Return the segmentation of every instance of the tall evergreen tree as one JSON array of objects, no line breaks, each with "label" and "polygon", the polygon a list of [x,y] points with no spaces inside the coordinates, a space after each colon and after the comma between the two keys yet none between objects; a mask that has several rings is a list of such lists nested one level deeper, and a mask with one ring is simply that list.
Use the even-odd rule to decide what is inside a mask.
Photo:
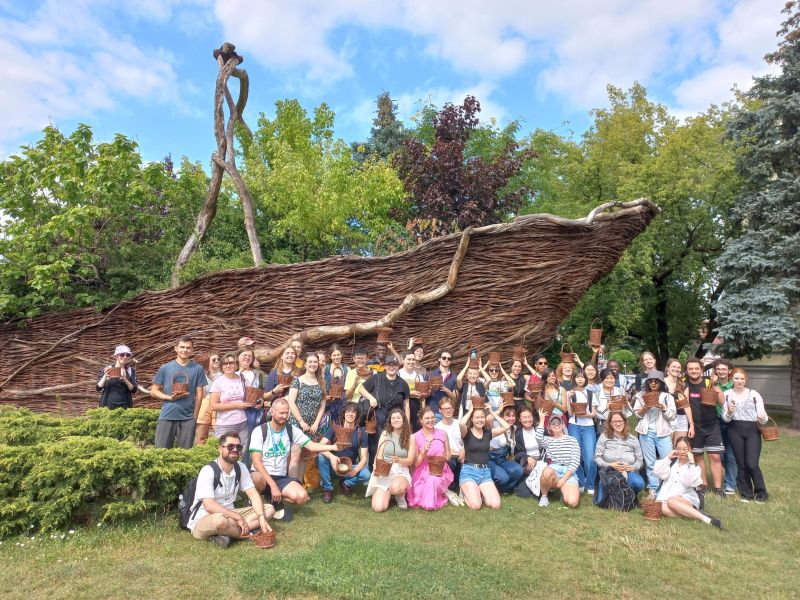
[{"label": "tall evergreen tree", "polygon": [[381,92],[376,101],[377,109],[371,130],[370,138],[365,142],[357,142],[352,144],[352,149],[357,160],[362,161],[375,155],[385,159],[401,147],[404,141],[408,136],[408,132],[397,115],[397,105],[392,99],[389,92]]},{"label": "tall evergreen tree", "polygon": [[780,68],[780,73],[757,78],[747,97],[748,102],[729,128],[729,133],[741,149],[737,165],[746,185],[735,203],[734,217],[740,221],[742,234],[730,243],[717,261],[721,275],[727,281],[726,290],[716,305],[721,325],[719,331],[729,352],[756,358],[770,351],[790,351],[792,358],[792,428],[800,428],[800,90],[800,4],[788,1],[784,10],[787,17],[778,33],[782,38],[777,51],[766,56],[766,60]]}]

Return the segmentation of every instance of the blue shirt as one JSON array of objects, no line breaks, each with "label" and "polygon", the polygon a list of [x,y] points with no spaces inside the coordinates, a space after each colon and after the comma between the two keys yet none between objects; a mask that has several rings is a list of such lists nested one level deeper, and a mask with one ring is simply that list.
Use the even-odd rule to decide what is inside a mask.
[{"label": "blue shirt", "polygon": [[[439,403],[442,398],[446,397],[441,388],[433,393],[427,401],[427,405],[435,412],[439,412]],[[447,378],[443,378],[443,388],[446,388],[451,391],[455,390],[457,375],[451,370]],[[437,367],[428,373],[428,380],[436,376],[442,376],[441,368]]]},{"label": "blue shirt", "polygon": [[160,386],[163,392],[168,395],[172,395],[172,382],[174,376],[176,384],[188,381],[188,395],[175,401],[164,401],[160,414],[159,419],[175,421],[189,420],[194,418],[195,396],[196,388],[207,385],[207,379],[202,366],[192,360],[183,367],[174,360],[160,367],[152,383]]}]

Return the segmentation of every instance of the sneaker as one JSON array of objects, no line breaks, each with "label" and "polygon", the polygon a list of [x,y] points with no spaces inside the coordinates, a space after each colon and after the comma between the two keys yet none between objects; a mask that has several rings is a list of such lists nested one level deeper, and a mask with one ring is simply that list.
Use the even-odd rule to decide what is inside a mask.
[{"label": "sneaker", "polygon": [[216,535],[209,538],[209,541],[224,549],[228,547],[231,541],[230,537],[226,535]]},{"label": "sneaker", "polygon": [[706,484],[701,484],[697,489],[700,493],[705,494],[707,493],[708,487]]},{"label": "sneaker", "polygon": [[721,530],[723,530],[723,525],[720,519],[713,517],[711,517],[711,525]]},{"label": "sneaker", "polygon": [[549,500],[548,496],[544,495],[542,495],[539,501],[539,506],[541,507],[545,507],[549,506]]},{"label": "sneaker", "polygon": [[590,496],[594,496],[595,490],[593,489],[588,489],[587,492]]},{"label": "sneaker", "polygon": [[399,509],[407,509],[408,505],[404,494],[399,495],[395,496],[397,507]]},{"label": "sneaker", "polygon": [[768,498],[767,494],[757,494],[755,497],[755,502],[759,504],[763,504],[767,499]]},{"label": "sneaker", "polygon": [[342,481],[340,484],[340,490],[342,495],[348,497],[352,495],[352,489],[351,487],[347,485]]},{"label": "sneaker", "polygon": [[648,500],[655,500],[657,495],[655,490],[651,489],[649,490],[648,491]]},{"label": "sneaker", "polygon": [[333,491],[331,490],[323,490],[323,502],[327,504],[331,503],[333,498]]},{"label": "sneaker", "polygon": [[713,492],[714,494],[715,495],[721,499],[726,499],[727,497],[724,492],[721,488],[714,488]]},{"label": "sneaker", "polygon": [[275,505],[275,510],[274,519],[287,523],[291,522],[293,520],[293,516],[291,512],[287,506],[281,501]]},{"label": "sneaker", "polygon": [[462,506],[458,497],[453,491],[449,490],[448,489],[445,493],[449,503],[454,506]]},{"label": "sneaker", "polygon": [[733,495],[736,493],[735,489],[729,487],[725,487],[723,491],[723,493],[727,496]]},{"label": "sneaker", "polygon": [[740,500],[743,503],[750,503],[752,499],[744,497],[741,497]]}]

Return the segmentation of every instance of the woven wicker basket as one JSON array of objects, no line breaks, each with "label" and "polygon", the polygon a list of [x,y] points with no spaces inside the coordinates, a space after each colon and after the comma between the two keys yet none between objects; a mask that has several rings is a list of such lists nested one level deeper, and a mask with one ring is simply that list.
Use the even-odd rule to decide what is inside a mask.
[{"label": "woven wicker basket", "polygon": [[[438,477],[443,475],[444,466],[448,459],[443,455],[439,456],[428,456],[427,460],[430,474]],[[431,447],[434,442],[439,442],[444,450],[445,446],[443,441],[435,437],[431,442]]]},{"label": "woven wicker basket", "polygon": [[712,388],[701,388],[701,404],[707,406],[714,406],[717,404],[718,394],[717,390]]},{"label": "woven wicker basket", "polygon": [[572,403],[573,413],[576,416],[586,416],[588,409],[588,403],[579,402],[579,403]]},{"label": "woven wicker basket", "polygon": [[387,443],[391,443],[395,449],[394,451],[396,454],[396,446],[392,440],[386,440],[378,447],[375,460],[375,466],[373,472],[374,475],[380,477],[384,477],[389,475],[393,462],[383,459],[382,449]]},{"label": "woven wicker basket", "polygon": [[598,346],[602,344],[602,339],[603,329],[598,327],[593,326],[598,319],[594,319],[590,325],[589,336],[589,344],[592,346]]},{"label": "woven wicker basket", "polygon": [[365,432],[368,434],[375,434],[377,431],[377,416],[376,412],[374,408],[370,406],[367,412],[365,419]]},{"label": "woven wicker basket", "polygon": [[[780,432],[778,427],[775,421],[771,417],[766,424],[759,427],[763,441],[774,441],[778,440],[780,436]],[[771,425],[769,424],[771,421]]]},{"label": "woven wicker basket", "polygon": [[660,404],[659,400],[660,396],[660,392],[645,392],[643,395],[643,402],[645,407],[649,408],[659,408]]},{"label": "woven wicker basket", "polygon": [[[188,376],[184,371],[178,371],[174,373],[171,382],[171,390],[173,395],[184,396],[188,394],[189,388],[189,383]],[[179,377],[183,377],[185,381],[175,381]]]},{"label": "woven wicker basket", "polygon": [[376,331],[378,335],[377,339],[377,343],[382,344],[386,344],[390,341],[388,336],[393,332],[393,328],[389,327],[377,327]]},{"label": "woven wicker basket", "polygon": [[276,543],[276,532],[272,529],[267,531],[260,531],[254,534],[250,534],[250,539],[258,548],[267,549],[274,547]]},{"label": "woven wicker basket", "polygon": [[470,396],[470,400],[472,404],[472,409],[484,409],[486,405],[486,401],[484,396],[475,395]]},{"label": "woven wicker basket", "polygon": [[347,457],[339,457],[337,468],[336,470],[338,475],[343,475],[348,473],[352,470],[353,464],[351,459]]},{"label": "woven wicker basket", "polygon": [[662,502],[651,499],[645,499],[640,502],[642,507],[645,519],[653,521],[660,520],[662,515]]}]

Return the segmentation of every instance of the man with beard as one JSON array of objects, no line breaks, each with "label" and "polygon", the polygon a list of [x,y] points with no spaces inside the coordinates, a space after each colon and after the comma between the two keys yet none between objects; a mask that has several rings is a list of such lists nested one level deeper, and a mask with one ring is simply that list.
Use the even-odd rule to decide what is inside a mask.
[{"label": "man with beard", "polygon": [[[275,510],[268,503],[265,507],[245,465],[239,461],[243,447],[237,432],[223,434],[220,439],[219,456],[217,460],[203,467],[198,476],[195,491],[195,506],[188,524],[194,538],[202,540],[208,540],[224,548],[230,544],[231,538],[238,538],[246,536],[253,530],[260,528],[265,531],[271,530],[268,523]],[[249,498],[251,506],[235,509],[234,504],[240,491],[244,492]]]},{"label": "man with beard", "polygon": [[272,420],[254,429],[251,435],[250,447],[253,469],[252,478],[258,492],[266,492],[267,500],[275,506],[277,520],[290,521],[292,516],[285,507],[283,501],[294,504],[305,504],[309,498],[308,493],[300,481],[288,475],[290,451],[293,444],[315,452],[336,451],[338,447],[334,444],[322,444],[314,442],[300,429],[288,423],[289,413],[289,404],[285,398],[279,398],[272,403]]},{"label": "man with beard", "polygon": [[722,488],[723,474],[721,455],[724,450],[717,413],[716,406],[701,404],[701,390],[705,387],[712,387],[717,393],[717,404],[724,404],[724,394],[716,384],[712,384],[703,377],[703,369],[702,362],[695,358],[690,358],[686,364],[687,381],[684,393],[688,396],[694,418],[695,436],[692,440],[692,452],[695,456],[695,462],[700,466],[704,490],[707,486],[707,476],[706,472],[704,454],[708,454],[715,495],[725,498]]}]

